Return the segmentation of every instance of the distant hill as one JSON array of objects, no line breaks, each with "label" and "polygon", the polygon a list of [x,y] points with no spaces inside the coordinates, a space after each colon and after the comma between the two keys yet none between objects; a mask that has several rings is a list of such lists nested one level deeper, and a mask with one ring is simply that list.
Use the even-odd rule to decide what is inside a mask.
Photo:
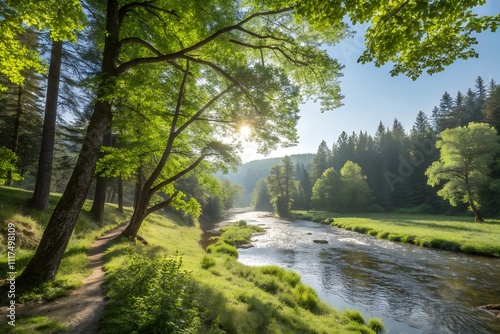
[{"label": "distant hill", "polygon": [[[221,179],[229,179],[234,184],[241,184],[245,189],[246,195],[250,195],[255,187],[258,179],[267,177],[272,167],[280,163],[283,158],[270,158],[258,160],[248,162],[238,167],[238,171],[235,173],[223,174],[221,173],[216,176]],[[295,165],[299,164],[303,164],[305,168],[309,171],[315,154],[310,153],[306,154],[291,155],[290,158]]]}]

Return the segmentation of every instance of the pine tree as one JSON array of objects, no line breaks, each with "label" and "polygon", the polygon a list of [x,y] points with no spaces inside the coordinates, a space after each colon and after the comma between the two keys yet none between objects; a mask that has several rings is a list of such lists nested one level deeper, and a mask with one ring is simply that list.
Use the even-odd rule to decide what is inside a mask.
[{"label": "pine tree", "polygon": [[294,166],[289,156],[285,156],[280,163],[272,168],[270,174],[267,178],[268,189],[275,212],[281,217],[289,217],[291,208],[292,208],[294,195],[296,192],[296,186]]},{"label": "pine tree", "polygon": [[483,110],[485,119],[485,121],[494,126],[500,136],[500,86],[495,87],[490,87],[490,92],[484,104]]},{"label": "pine tree", "polygon": [[[25,179],[23,186],[31,189],[33,179],[26,176],[36,176],[37,161],[38,153],[40,149],[40,142],[42,123],[42,99],[43,95],[42,88],[42,77],[32,69],[24,72],[25,81],[21,84],[6,83],[7,90],[3,92],[0,91],[0,114],[3,122],[0,122],[0,146],[5,146],[18,156],[17,163],[17,167],[21,174]],[[37,50],[39,47],[39,35],[32,29],[27,29],[19,38],[20,42],[31,50]],[[11,185],[12,181],[11,177],[7,176],[6,184]]]},{"label": "pine tree", "polygon": [[314,181],[318,179],[322,174],[329,166],[332,154],[332,153],[327,144],[323,139],[318,148],[317,152],[313,160],[311,168],[311,179]]},{"label": "pine tree", "polygon": [[266,180],[262,178],[263,179],[259,179],[253,191],[252,196],[252,206],[254,210],[261,211],[272,211],[273,209],[268,191],[268,186]]},{"label": "pine tree", "polygon": [[336,143],[332,146],[332,156],[330,165],[338,170],[344,165],[346,161],[351,160],[355,158],[355,149],[357,142],[357,137],[354,133],[352,136],[348,136],[346,132],[342,131],[338,138]]}]

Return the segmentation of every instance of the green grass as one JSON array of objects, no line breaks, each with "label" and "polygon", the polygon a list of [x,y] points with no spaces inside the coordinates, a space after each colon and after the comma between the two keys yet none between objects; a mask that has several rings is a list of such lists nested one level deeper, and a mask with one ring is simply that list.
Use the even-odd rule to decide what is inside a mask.
[{"label": "green grass", "polygon": [[220,236],[219,240],[223,241],[228,244],[235,246],[245,245],[250,243],[250,237],[256,233],[262,233],[266,231],[263,228],[255,225],[249,225],[243,220],[239,220],[241,221],[236,222],[231,226],[222,227],[221,231],[224,233]]},{"label": "green grass", "polygon": [[[131,214],[130,208],[124,213],[120,213],[115,206],[107,204],[105,209],[104,226],[99,226],[89,218],[85,210],[90,210],[91,202],[87,201],[84,206],[84,212],[79,216],[77,224],[64,256],[55,282],[47,283],[28,291],[24,291],[16,297],[17,302],[46,299],[51,300],[68,294],[70,290],[77,288],[82,285],[84,278],[90,274],[89,263],[87,254],[93,241],[99,236],[116,226],[128,220]],[[16,271],[20,275],[33,255],[52,211],[60,198],[60,194],[51,194],[49,200],[49,209],[43,212],[30,209],[27,204],[33,192],[9,187],[0,187],[0,250],[6,255],[6,234],[8,223],[14,223],[16,231]],[[7,257],[0,258],[0,267],[7,268]],[[0,279],[5,279],[7,270],[0,273]]]},{"label": "green grass", "polygon": [[[200,229],[195,226],[179,226],[174,220],[155,215],[146,221],[139,234],[147,240],[148,245],[130,243],[125,240],[116,240],[105,256],[106,286],[108,293],[108,303],[102,318],[102,333],[124,333],[136,330],[140,332],[141,328],[131,328],[130,315],[142,313],[141,306],[133,303],[140,298],[145,298],[159,287],[153,289],[150,283],[137,284],[141,289],[132,289],[120,290],[121,282],[119,277],[129,270],[138,271],[131,266],[131,254],[143,254],[152,258],[163,257],[182,260],[182,266],[179,270],[189,273],[196,287],[194,294],[196,316],[188,312],[187,317],[197,324],[197,332],[202,333],[376,333],[365,324],[355,322],[321,302],[313,289],[302,284],[299,275],[276,266],[254,267],[245,266],[237,261],[235,257],[222,253],[214,252],[207,254],[199,245]],[[248,226],[240,225],[225,229],[220,240],[240,240],[241,232],[236,229],[245,230]],[[119,305],[134,305],[128,312],[123,312]],[[159,273],[152,273],[147,275],[156,277]],[[146,263],[143,268],[151,268]],[[168,321],[167,317],[161,321]]]},{"label": "green grass", "polygon": [[50,320],[46,317],[39,317],[33,317],[16,320],[15,327],[7,324],[2,324],[0,327],[0,332],[4,333],[21,334],[49,334],[64,333],[67,327],[58,322]]},{"label": "green grass", "polygon": [[212,238],[217,241],[207,247],[207,253],[213,253],[226,254],[238,258],[237,246],[240,246],[250,244],[250,239],[253,234],[258,233],[262,233],[266,230],[258,226],[253,225],[249,225],[243,220],[236,222],[231,226],[222,227],[221,231],[224,233],[221,236]]},{"label": "green grass", "polygon": [[408,243],[420,246],[487,256],[500,257],[500,220],[491,220],[481,223],[473,222],[471,217],[444,216],[383,213],[347,215],[324,212],[301,212],[296,213],[296,218],[320,221],[329,218],[334,218],[332,225],[341,228],[367,234],[392,241]]}]

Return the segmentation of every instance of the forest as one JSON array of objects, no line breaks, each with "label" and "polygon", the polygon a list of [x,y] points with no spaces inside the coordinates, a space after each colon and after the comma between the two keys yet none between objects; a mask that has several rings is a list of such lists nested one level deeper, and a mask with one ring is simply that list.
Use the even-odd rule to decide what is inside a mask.
[{"label": "forest", "polygon": [[[130,332],[165,332],[198,330],[212,333],[239,332],[239,327],[257,323],[266,331],[286,331],[297,326],[323,328],[342,328],[341,333],[361,329],[369,333],[381,330],[376,320],[370,330],[357,312],[340,314],[321,304],[313,291],[292,275],[289,282],[276,282],[289,274],[274,268],[248,269],[232,258],[214,258],[198,246],[199,220],[219,220],[248,186],[218,179],[216,174],[234,169],[241,163],[242,129],[249,129],[248,139],[264,154],[298,144],[297,126],[301,105],[310,100],[317,102],[319,112],[334,110],[342,105],[340,82],[343,66],[326,49],[355,33],[351,27],[359,23],[371,26],[364,34],[365,48],[358,62],[392,66],[389,75],[404,75],[416,81],[421,74],[436,74],[455,61],[477,57],[475,35],[484,31],[495,32],[500,22],[500,15],[477,15],[475,8],[485,4],[483,0],[426,2],[386,2],[278,0],[261,1],[71,0],[0,0],[0,178],[2,249],[20,255],[12,273],[20,300],[51,299],[81,286],[90,261],[87,257],[93,241],[113,228],[122,228],[107,260],[108,296],[122,308],[121,317],[107,309],[108,332],[124,328]],[[447,158],[435,165],[437,150],[426,151],[437,144],[443,153],[455,137],[464,138],[478,132],[487,133],[480,143],[490,143],[489,124],[498,127],[498,86],[477,81],[475,89],[457,98],[445,97],[433,116],[432,128],[422,113],[409,136],[396,120],[392,128],[380,124],[377,134],[343,134],[331,148],[324,141],[308,167],[309,154],[295,162],[288,158],[273,167],[266,180],[254,180],[268,189],[269,201],[280,215],[288,216],[292,207],[358,211],[360,205],[374,211],[403,209],[442,212],[450,211],[423,182],[420,170],[430,166],[429,183],[440,184]],[[453,204],[466,200],[472,210],[481,194],[481,213],[491,214],[498,192],[494,189],[456,194],[445,186],[439,192]],[[488,155],[478,144],[477,151],[482,154],[471,178],[474,184],[484,184],[485,177],[497,178]],[[153,293],[166,276],[175,277],[174,285],[186,304],[174,304],[166,286],[158,299]],[[329,179],[337,186],[353,185],[334,204],[321,202],[328,193]],[[207,280],[197,280],[181,269],[182,261],[173,247],[185,250],[186,264]],[[416,158],[419,152],[430,155],[410,173],[398,164]],[[233,279],[258,291],[251,297],[227,283]],[[29,239],[29,246],[15,249],[22,236]],[[2,299],[11,286],[3,276]],[[131,314],[143,315],[141,322],[131,322]],[[136,289],[143,284],[153,287],[146,292]],[[269,296],[280,289],[294,293]],[[126,282],[130,290],[121,291],[119,282]],[[173,309],[163,309],[161,303],[166,300]],[[20,226],[17,236],[12,235],[13,226]],[[248,323],[238,323],[241,316],[248,317]],[[353,203],[347,193],[361,198]],[[226,303],[223,296],[229,290],[230,301]],[[156,311],[147,312],[151,304]]]},{"label": "forest", "polygon": [[[475,187],[473,205],[480,202],[481,211],[485,216],[496,217],[500,214],[498,206],[500,202],[499,177],[498,132],[500,128],[500,88],[493,79],[488,84],[479,76],[473,88],[469,88],[465,94],[457,91],[455,99],[446,91],[429,118],[423,111],[419,111],[412,127],[408,132],[396,118],[390,127],[380,122],[373,137],[365,131],[349,134],[343,132],[330,147],[324,139],[319,146],[317,152],[310,163],[298,162],[294,163],[286,156],[281,163],[262,172],[253,192],[253,207],[260,210],[270,210],[274,208],[277,213],[287,215],[289,209],[304,210],[314,209],[338,212],[388,212],[434,214],[465,214],[470,207],[469,197],[463,194],[465,186],[455,186],[448,195],[438,181],[432,187],[428,181],[430,177],[426,171],[443,155],[443,147],[436,144],[448,134],[447,129],[464,130],[474,124],[486,124],[481,131],[487,132],[490,127],[496,129],[490,140],[477,134],[473,136],[456,138],[457,146],[467,147],[471,151],[464,157],[458,154],[447,159],[471,159],[468,168],[482,174],[482,178],[474,179],[469,175],[471,187]],[[258,169],[248,164],[242,171],[247,175],[258,173]],[[283,189],[288,185],[287,196],[283,196],[280,189],[275,189],[279,183]],[[277,205],[277,201],[284,197],[288,205]],[[248,182],[249,177],[245,177],[243,183]]]}]

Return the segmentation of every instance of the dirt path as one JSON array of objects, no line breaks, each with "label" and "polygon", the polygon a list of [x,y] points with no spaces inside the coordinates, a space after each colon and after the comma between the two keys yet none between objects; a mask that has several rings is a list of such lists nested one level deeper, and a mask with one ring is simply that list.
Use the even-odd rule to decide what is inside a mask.
[{"label": "dirt path", "polygon": [[88,334],[97,333],[100,316],[105,306],[104,293],[102,285],[104,278],[104,272],[102,268],[104,263],[103,256],[105,251],[108,247],[108,242],[116,237],[122,232],[126,225],[123,225],[108,232],[96,240],[91,246],[88,256],[91,262],[90,265],[93,270],[92,274],[85,279],[82,286],[67,296],[48,302],[30,302],[16,306],[16,316],[20,318],[36,316],[46,316],[52,320],[56,320],[67,325],[67,333],[76,334]]}]

